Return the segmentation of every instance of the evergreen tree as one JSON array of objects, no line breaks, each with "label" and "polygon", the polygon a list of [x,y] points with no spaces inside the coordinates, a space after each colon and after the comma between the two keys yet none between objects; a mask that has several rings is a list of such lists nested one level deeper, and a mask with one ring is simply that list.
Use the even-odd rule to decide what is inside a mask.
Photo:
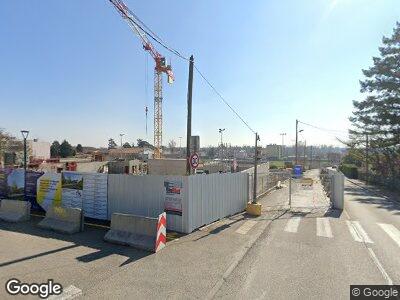
[{"label": "evergreen tree", "polygon": [[379,48],[380,56],[373,58],[373,66],[363,72],[365,79],[360,82],[362,93],[366,94],[365,100],[359,101],[353,101],[354,107],[353,115],[350,119],[354,128],[350,130],[351,144],[352,148],[358,148],[359,151],[363,151],[365,158],[366,138],[368,134],[369,142],[368,146],[370,162],[374,171],[378,174],[394,179],[399,177],[400,167],[400,23],[397,23],[392,36],[390,37],[383,37],[383,46]]},{"label": "evergreen tree", "polygon": [[60,148],[60,156],[63,158],[70,157],[68,156],[73,156],[75,151],[74,150],[70,143],[67,141],[65,140],[61,143]]},{"label": "evergreen tree", "polygon": [[108,149],[113,149],[117,148],[117,145],[115,141],[113,140],[115,139],[110,138],[108,141]]},{"label": "evergreen tree", "polygon": [[80,144],[79,143],[76,147],[76,152],[78,153],[82,153],[83,151],[83,146]]},{"label": "evergreen tree", "polygon": [[50,148],[50,153],[51,157],[60,157],[60,143],[57,141],[53,141],[53,142]]}]

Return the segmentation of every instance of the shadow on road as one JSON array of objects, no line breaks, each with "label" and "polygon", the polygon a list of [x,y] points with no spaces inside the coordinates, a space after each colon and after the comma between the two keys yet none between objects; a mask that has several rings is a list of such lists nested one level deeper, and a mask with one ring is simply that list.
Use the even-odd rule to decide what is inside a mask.
[{"label": "shadow on road", "polygon": [[347,198],[347,201],[359,202],[359,203],[376,205],[375,206],[378,208],[387,210],[392,212],[396,215],[400,215],[400,203],[391,198],[387,196],[381,195],[362,188],[358,186],[354,185],[355,186],[345,186],[345,196],[354,196],[350,199]]},{"label": "shadow on road", "polygon": [[[37,227],[37,223],[42,219],[33,216],[29,222],[19,223],[10,223],[0,222],[0,230],[20,233],[48,239],[54,239],[72,243],[72,245],[45,251],[40,253],[9,261],[0,262],[0,267],[6,266],[32,259],[68,250],[82,246],[97,250],[96,252],[77,257],[76,260],[87,263],[115,254],[127,257],[126,261],[119,266],[122,266],[140,259],[152,254],[152,253],[121,245],[117,245],[104,242],[103,238],[108,229],[104,228],[101,228],[89,226],[85,226],[84,232],[76,233],[77,234],[67,235],[45,230]],[[51,247],[51,243],[44,242],[43,249]]]}]

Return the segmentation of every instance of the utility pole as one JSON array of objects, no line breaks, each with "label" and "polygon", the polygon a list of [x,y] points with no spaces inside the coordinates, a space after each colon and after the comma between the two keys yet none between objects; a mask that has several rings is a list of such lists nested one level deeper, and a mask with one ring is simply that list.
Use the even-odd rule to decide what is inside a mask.
[{"label": "utility pole", "polygon": [[367,132],[366,137],[366,182],[368,185],[369,179],[369,136]]},{"label": "utility pole", "polygon": [[306,145],[306,141],[305,139],[304,146],[304,171],[306,168],[306,152],[307,146]]},{"label": "utility pole", "polygon": [[298,122],[299,122],[296,118],[296,135],[295,140],[296,138],[295,143],[295,165],[299,164],[298,163]]},{"label": "utility pole", "polygon": [[252,203],[254,204],[258,202],[256,202],[257,196],[257,172],[258,154],[258,143],[259,137],[257,133],[255,133],[255,149],[254,166],[253,185],[253,196]]},{"label": "utility pole", "polygon": [[190,175],[191,173],[190,158],[191,153],[190,152],[191,129],[192,113],[192,101],[193,79],[193,73],[194,59],[193,55],[191,55],[189,65],[189,76],[188,83],[187,104],[187,111],[188,109],[187,118],[187,135],[186,156],[186,175]]},{"label": "utility pole", "polygon": [[310,146],[310,170],[312,168],[313,162],[313,146]]}]

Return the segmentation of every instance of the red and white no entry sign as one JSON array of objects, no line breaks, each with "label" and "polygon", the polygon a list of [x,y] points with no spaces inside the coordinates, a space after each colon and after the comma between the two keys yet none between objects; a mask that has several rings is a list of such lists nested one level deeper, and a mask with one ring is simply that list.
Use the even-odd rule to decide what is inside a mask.
[{"label": "red and white no entry sign", "polygon": [[190,164],[192,169],[196,169],[198,167],[199,163],[199,155],[197,153],[193,153],[190,157]]}]

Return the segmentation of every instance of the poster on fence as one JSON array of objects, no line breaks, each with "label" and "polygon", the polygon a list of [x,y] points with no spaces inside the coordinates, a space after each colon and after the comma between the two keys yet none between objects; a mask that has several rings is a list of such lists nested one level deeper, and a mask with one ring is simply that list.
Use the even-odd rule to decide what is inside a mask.
[{"label": "poster on fence", "polygon": [[3,198],[8,198],[8,188],[7,179],[12,170],[8,168],[0,168],[0,199]]},{"label": "poster on fence", "polygon": [[27,170],[26,175],[26,194],[27,200],[31,202],[31,208],[35,210],[39,209],[39,206],[36,200],[37,194],[37,182],[40,177],[45,173],[41,172],[38,172],[30,170]]},{"label": "poster on fence", "polygon": [[168,181],[164,181],[165,192],[164,205],[164,209],[167,214],[170,214],[182,216],[182,181],[178,180],[170,180]]},{"label": "poster on fence", "polygon": [[24,196],[25,173],[24,169],[14,169],[8,174],[7,178],[8,194],[8,198],[13,199],[22,199]]},{"label": "poster on fence", "polygon": [[92,173],[87,173],[83,175],[83,207],[84,215],[87,217],[106,220],[108,216],[107,202],[108,196],[108,190],[107,186],[108,182],[107,178],[108,174]]},{"label": "poster on fence", "polygon": [[83,209],[83,174],[75,172],[62,172],[61,179],[62,177],[62,206],[64,207],[79,208]]},{"label": "poster on fence", "polygon": [[61,174],[57,173],[46,173],[40,177],[37,181],[37,202],[45,211],[52,205],[57,206],[61,206],[62,189],[61,188]]}]

